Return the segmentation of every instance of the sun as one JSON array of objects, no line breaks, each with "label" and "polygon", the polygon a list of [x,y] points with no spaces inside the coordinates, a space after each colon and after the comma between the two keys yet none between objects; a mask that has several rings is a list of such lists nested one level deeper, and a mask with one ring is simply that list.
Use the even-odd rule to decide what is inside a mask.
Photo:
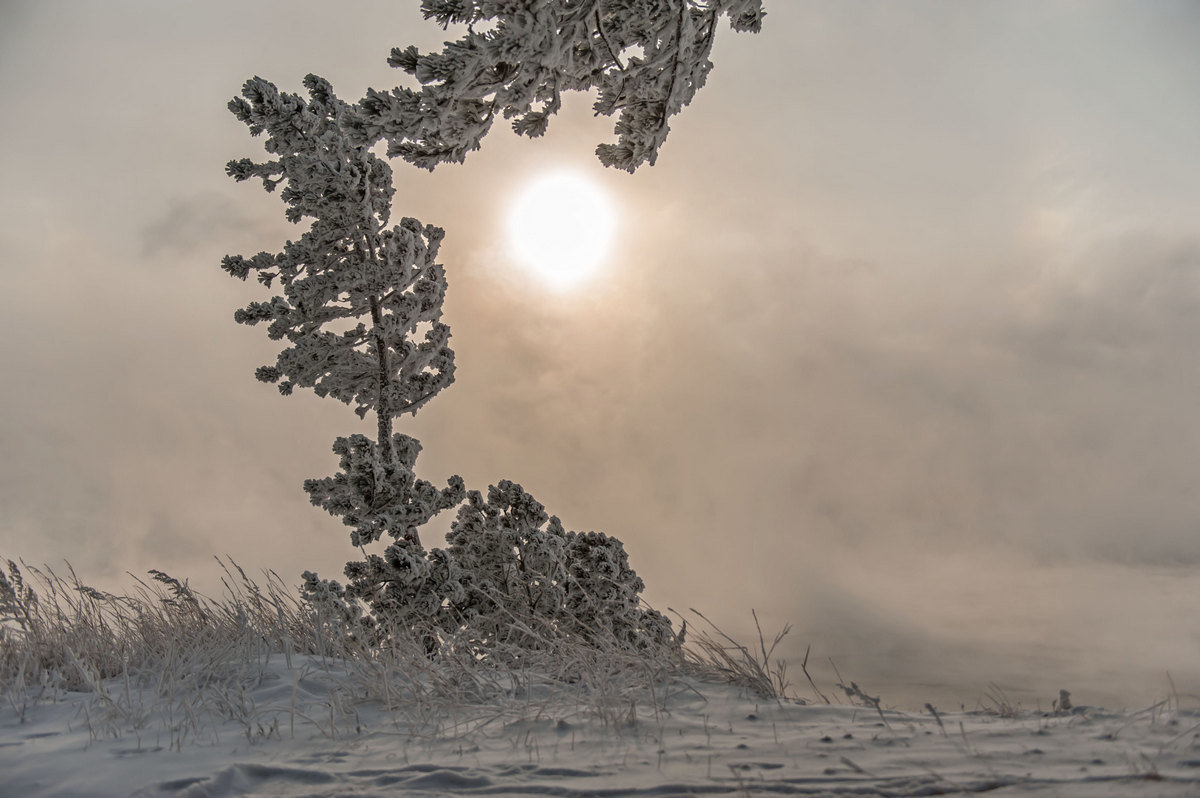
[{"label": "sun", "polygon": [[514,259],[543,285],[558,292],[579,287],[597,274],[607,255],[615,228],[616,216],[612,202],[596,183],[573,172],[556,172],[536,179],[525,186],[514,203],[508,221],[509,240]]}]

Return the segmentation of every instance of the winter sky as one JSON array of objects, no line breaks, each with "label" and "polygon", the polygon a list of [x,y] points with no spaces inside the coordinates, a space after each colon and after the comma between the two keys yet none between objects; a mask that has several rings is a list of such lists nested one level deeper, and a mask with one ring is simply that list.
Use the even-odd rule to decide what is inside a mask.
[{"label": "winter sky", "polygon": [[[769,625],[794,622],[790,653],[812,650],[866,684],[1006,685],[1048,692],[1090,685],[1111,702],[1166,690],[1165,670],[1200,690],[1200,49],[1200,5],[1194,2],[769,0],[761,35],[719,31],[710,81],[673,124],[657,165],[630,175],[601,168],[591,151],[611,136],[612,120],[591,117],[589,98],[573,94],[543,140],[518,139],[499,124],[466,165],[425,173],[397,161],[394,214],[442,226],[458,382],[400,428],[424,442],[419,472],[436,483],[457,472],[475,489],[508,477],[522,484],[570,527],[620,536],[655,605],[699,609],[738,628],[754,607]],[[295,579],[307,567],[335,577],[354,552],[340,523],[309,505],[300,482],[335,471],[334,437],[371,429],[342,404],[304,394],[284,399],[252,375],[278,351],[262,331],[233,324],[234,309],[266,295],[219,270],[222,255],[273,250],[290,235],[278,198],[224,176],[224,162],[263,151],[223,106],[253,74],[296,92],[308,71],[327,77],[347,101],[405,78],[384,63],[392,45],[438,46],[448,35],[419,16],[417,0],[3,1],[0,28],[0,555],[37,563],[70,560],[83,577],[108,586],[153,566],[210,585],[215,553]],[[619,238],[597,280],[577,292],[546,292],[511,264],[504,212],[530,178],[565,166],[593,178],[617,204]]]}]

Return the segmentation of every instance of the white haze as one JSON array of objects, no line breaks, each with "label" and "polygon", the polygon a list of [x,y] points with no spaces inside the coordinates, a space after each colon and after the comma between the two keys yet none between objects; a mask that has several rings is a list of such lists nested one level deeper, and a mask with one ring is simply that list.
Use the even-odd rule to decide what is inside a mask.
[{"label": "white haze", "polygon": [[[1200,690],[1200,415],[1200,199],[1199,8],[1191,2],[774,2],[760,36],[719,34],[710,82],[677,119],[657,165],[631,176],[602,170],[590,152],[611,130],[575,95],[542,141],[518,140],[499,127],[465,166],[426,174],[397,163],[396,213],[443,226],[459,381],[405,428],[423,441],[422,474],[434,480],[460,472],[472,488],[512,477],[576,529],[598,529],[622,538],[656,605],[697,608],[743,632],[752,606],[769,625],[793,622],[792,656],[811,644],[821,677],[832,681],[831,656],[845,676],[903,701],[980,695],[991,679],[1048,702],[1062,686],[1086,703],[1133,703],[1167,690],[1166,670],[1186,689]],[[303,395],[282,399],[252,376],[276,351],[260,330],[235,326],[232,311],[259,295],[217,268],[221,255],[274,249],[290,232],[277,198],[223,176],[224,161],[261,152],[223,105],[255,73],[295,92],[306,71],[327,76],[345,99],[397,81],[384,61],[391,45],[437,46],[446,36],[406,3],[71,3],[40,0],[0,8],[0,271],[0,554],[33,562],[70,560],[83,576],[111,586],[150,566],[213,583],[216,552],[293,577],[306,567],[334,575],[354,552],[338,522],[309,506],[300,481],[334,470],[329,444],[359,424],[347,407]],[[532,174],[565,166],[586,172],[620,205],[623,238],[611,248],[608,277],[576,296],[545,293],[505,261],[506,205]]]}]

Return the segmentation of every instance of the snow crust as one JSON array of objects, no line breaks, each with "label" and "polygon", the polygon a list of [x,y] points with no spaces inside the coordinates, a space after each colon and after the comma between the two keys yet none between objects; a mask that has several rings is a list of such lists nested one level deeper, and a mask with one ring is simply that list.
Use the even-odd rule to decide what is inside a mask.
[{"label": "snow crust", "polygon": [[894,796],[988,794],[992,796],[1194,796],[1200,794],[1200,711],[1170,700],[1133,714],[1080,706],[1067,714],[1022,713],[1012,718],[975,712],[915,715],[869,708],[756,699],[738,688],[683,680],[653,686],[647,700],[607,706],[598,696],[513,691],[482,704],[443,707],[436,713],[346,695],[353,678],[344,665],[314,657],[273,655],[198,701],[176,695],[172,701],[114,679],[105,683],[105,692],[8,696],[0,715],[0,795],[102,798],[106,796],[243,796],[552,795],[556,796],[823,795]]}]

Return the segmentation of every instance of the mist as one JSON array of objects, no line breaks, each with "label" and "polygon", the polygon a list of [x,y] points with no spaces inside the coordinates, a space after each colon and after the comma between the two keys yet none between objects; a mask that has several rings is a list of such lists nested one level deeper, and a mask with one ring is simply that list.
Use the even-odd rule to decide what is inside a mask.
[{"label": "mist", "polygon": [[[781,653],[797,663],[811,645],[814,673],[828,689],[840,673],[895,703],[970,702],[995,681],[1032,703],[1069,688],[1079,703],[1137,704],[1171,688],[1200,690],[1200,429],[1195,341],[1200,340],[1200,123],[1193,76],[1200,73],[1200,11],[1194,4],[771,2],[761,35],[719,34],[710,81],[677,119],[657,164],[631,176],[602,169],[591,150],[611,137],[611,121],[592,117],[589,98],[572,95],[543,140],[520,140],[499,126],[465,165],[424,173],[396,161],[395,213],[442,226],[458,382],[401,429],[424,443],[417,471],[434,483],[458,473],[476,490],[507,477],[521,483],[570,529],[604,531],[623,540],[655,606],[699,610],[734,634],[753,635],[752,607],[768,632],[792,623]],[[437,46],[446,35],[405,4],[201,4],[15,2],[1,11],[0,88],[8,111],[0,121],[0,264],[6,289],[0,293],[0,554],[34,563],[70,561],[84,579],[114,587],[153,566],[217,590],[214,555],[231,555],[250,571],[270,567],[294,583],[305,568],[335,577],[354,552],[340,523],[309,505],[300,483],[335,469],[334,437],[368,429],[346,407],[305,394],[284,399],[252,376],[277,350],[260,332],[233,324],[232,311],[261,296],[219,270],[222,255],[272,249],[293,233],[274,198],[224,177],[224,162],[260,152],[223,105],[255,73],[296,92],[306,71],[327,76],[346,99],[399,81],[384,61],[392,45]],[[564,165],[586,174],[616,200],[620,230],[602,278],[574,296],[546,292],[513,267],[504,238],[504,209],[528,177]],[[345,13],[372,23],[340,26]]]}]

